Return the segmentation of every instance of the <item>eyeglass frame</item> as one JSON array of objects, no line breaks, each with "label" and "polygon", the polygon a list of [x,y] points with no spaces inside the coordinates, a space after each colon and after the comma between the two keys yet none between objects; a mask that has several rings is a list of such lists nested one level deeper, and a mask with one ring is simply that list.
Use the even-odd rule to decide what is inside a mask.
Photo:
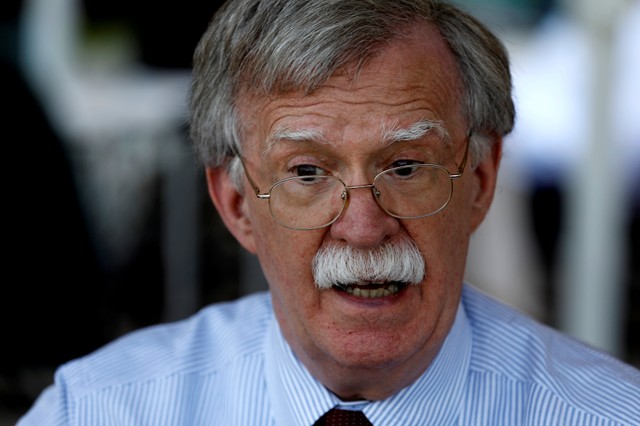
[{"label": "eyeglass frame", "polygon": [[[447,207],[453,195],[453,186],[452,184],[448,200],[438,209],[430,213],[421,216],[409,217],[400,216],[390,212],[379,201],[379,193],[375,186],[375,182],[379,176],[393,170],[407,167],[409,166],[399,166],[383,170],[376,174],[372,183],[368,184],[352,185],[347,185],[342,179],[337,176],[330,176],[342,184],[345,190],[341,196],[343,199],[343,204],[341,209],[337,215],[329,222],[320,226],[306,228],[292,227],[282,223],[275,217],[271,208],[269,210],[274,220],[280,225],[288,229],[305,231],[321,229],[329,226],[339,219],[348,206],[350,191],[352,189],[362,189],[366,188],[376,190],[373,194],[377,205],[388,215],[395,218],[405,220],[417,219],[431,216],[438,213]],[[271,200],[271,192],[273,188],[287,181],[297,179],[308,177],[309,176],[294,176],[280,179],[273,183],[267,192],[263,193],[253,179],[247,169],[243,155],[236,152],[235,155],[240,160],[245,174],[257,198],[262,199]],[[470,143],[473,132],[471,129],[467,134],[465,151],[461,163],[457,165],[458,169],[457,173],[452,173],[445,167],[439,164],[429,163],[419,163],[418,166],[429,166],[442,169],[448,173],[450,181],[456,180],[462,177],[467,163]]]}]

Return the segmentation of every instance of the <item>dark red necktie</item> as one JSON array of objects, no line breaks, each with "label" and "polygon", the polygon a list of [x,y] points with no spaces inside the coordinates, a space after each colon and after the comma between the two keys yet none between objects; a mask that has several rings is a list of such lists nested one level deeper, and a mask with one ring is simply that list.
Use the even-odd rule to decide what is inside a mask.
[{"label": "dark red necktie", "polygon": [[321,417],[315,424],[314,426],[373,426],[361,411],[345,410],[334,408]]}]

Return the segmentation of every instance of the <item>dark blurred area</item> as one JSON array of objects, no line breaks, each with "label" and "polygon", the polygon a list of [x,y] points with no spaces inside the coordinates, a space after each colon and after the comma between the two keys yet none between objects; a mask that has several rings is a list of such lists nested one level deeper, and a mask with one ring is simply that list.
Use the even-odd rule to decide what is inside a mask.
[{"label": "dark blurred area", "polygon": [[3,57],[0,77],[4,86],[5,120],[5,160],[19,162],[5,167],[3,244],[8,255],[5,259],[5,277],[1,295],[0,322],[3,332],[3,349],[0,353],[0,369],[4,386],[0,388],[1,396],[9,398],[10,403],[23,407],[30,402],[24,395],[16,394],[5,388],[22,373],[22,368],[54,365],[87,352],[105,341],[104,306],[105,279],[99,268],[79,201],[67,156],[62,144],[11,58]]},{"label": "dark blurred area", "polygon": [[[137,247],[128,260],[114,268],[101,258],[79,192],[77,179],[66,142],[52,124],[40,100],[29,85],[20,65],[20,36],[19,19],[25,2],[13,0],[0,3],[1,58],[0,68],[3,93],[6,160],[14,164],[5,166],[3,244],[5,248],[5,277],[0,296],[0,326],[2,341],[0,353],[0,424],[9,424],[30,406],[43,387],[52,380],[52,370],[60,364],[98,348],[126,331],[162,321],[164,301],[161,233],[162,177],[157,177],[150,213],[146,216]],[[127,28],[135,36],[140,64],[153,68],[189,69],[194,48],[210,17],[219,5],[216,1],[153,2],[149,1],[126,2],[121,0],[103,1],[85,0],[77,4],[85,10],[86,30],[114,24]],[[215,278],[220,283],[232,283],[237,275],[237,262],[231,244],[216,244],[226,238],[206,197],[205,188],[200,188],[202,238],[199,243],[202,254],[213,261],[202,265],[201,279],[211,282]],[[203,285],[200,304],[237,297],[237,289],[230,286],[215,291]]]},{"label": "dark blurred area", "polygon": [[98,27],[105,25],[119,24],[130,30],[139,47],[140,54],[139,58],[141,62],[152,67],[171,68],[190,68],[194,48],[205,29],[212,15],[222,2],[221,0],[207,1],[188,0],[184,2],[159,2],[147,0],[132,1],[118,0],[107,1],[99,0],[81,0],[89,26]]}]

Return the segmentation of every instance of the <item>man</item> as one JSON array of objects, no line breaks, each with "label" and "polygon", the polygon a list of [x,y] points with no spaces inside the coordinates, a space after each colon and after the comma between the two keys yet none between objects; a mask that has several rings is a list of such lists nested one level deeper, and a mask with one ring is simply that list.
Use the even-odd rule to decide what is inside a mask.
[{"label": "man", "polygon": [[449,5],[423,0],[231,0],[218,12],[196,51],[191,101],[191,134],[206,167],[210,195],[228,229],[245,248],[258,256],[271,291],[205,309],[186,321],[135,332],[86,357],[62,367],[56,374],[56,384],[45,392],[20,424],[143,424],[320,425],[339,407],[341,415],[359,411],[373,425],[581,424],[640,424],[640,372],[543,326],[463,284],[467,245],[491,205],[501,155],[502,137],[512,129],[514,114],[507,56],[499,41],[475,20]]}]

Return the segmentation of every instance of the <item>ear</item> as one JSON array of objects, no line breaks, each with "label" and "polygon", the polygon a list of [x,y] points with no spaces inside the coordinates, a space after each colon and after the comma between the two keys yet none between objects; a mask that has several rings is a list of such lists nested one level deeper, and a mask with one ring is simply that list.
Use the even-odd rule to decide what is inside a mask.
[{"label": "ear", "polygon": [[250,252],[255,254],[255,243],[252,224],[248,215],[246,201],[244,195],[240,193],[232,181],[227,170],[223,167],[206,168],[206,176],[209,195],[224,223],[229,230],[242,246]]},{"label": "ear", "polygon": [[502,155],[502,146],[503,142],[501,136],[492,143],[491,150],[481,162],[472,170],[473,180],[473,188],[471,221],[472,231],[473,233],[484,219],[491,205],[495,191],[499,168]]}]

